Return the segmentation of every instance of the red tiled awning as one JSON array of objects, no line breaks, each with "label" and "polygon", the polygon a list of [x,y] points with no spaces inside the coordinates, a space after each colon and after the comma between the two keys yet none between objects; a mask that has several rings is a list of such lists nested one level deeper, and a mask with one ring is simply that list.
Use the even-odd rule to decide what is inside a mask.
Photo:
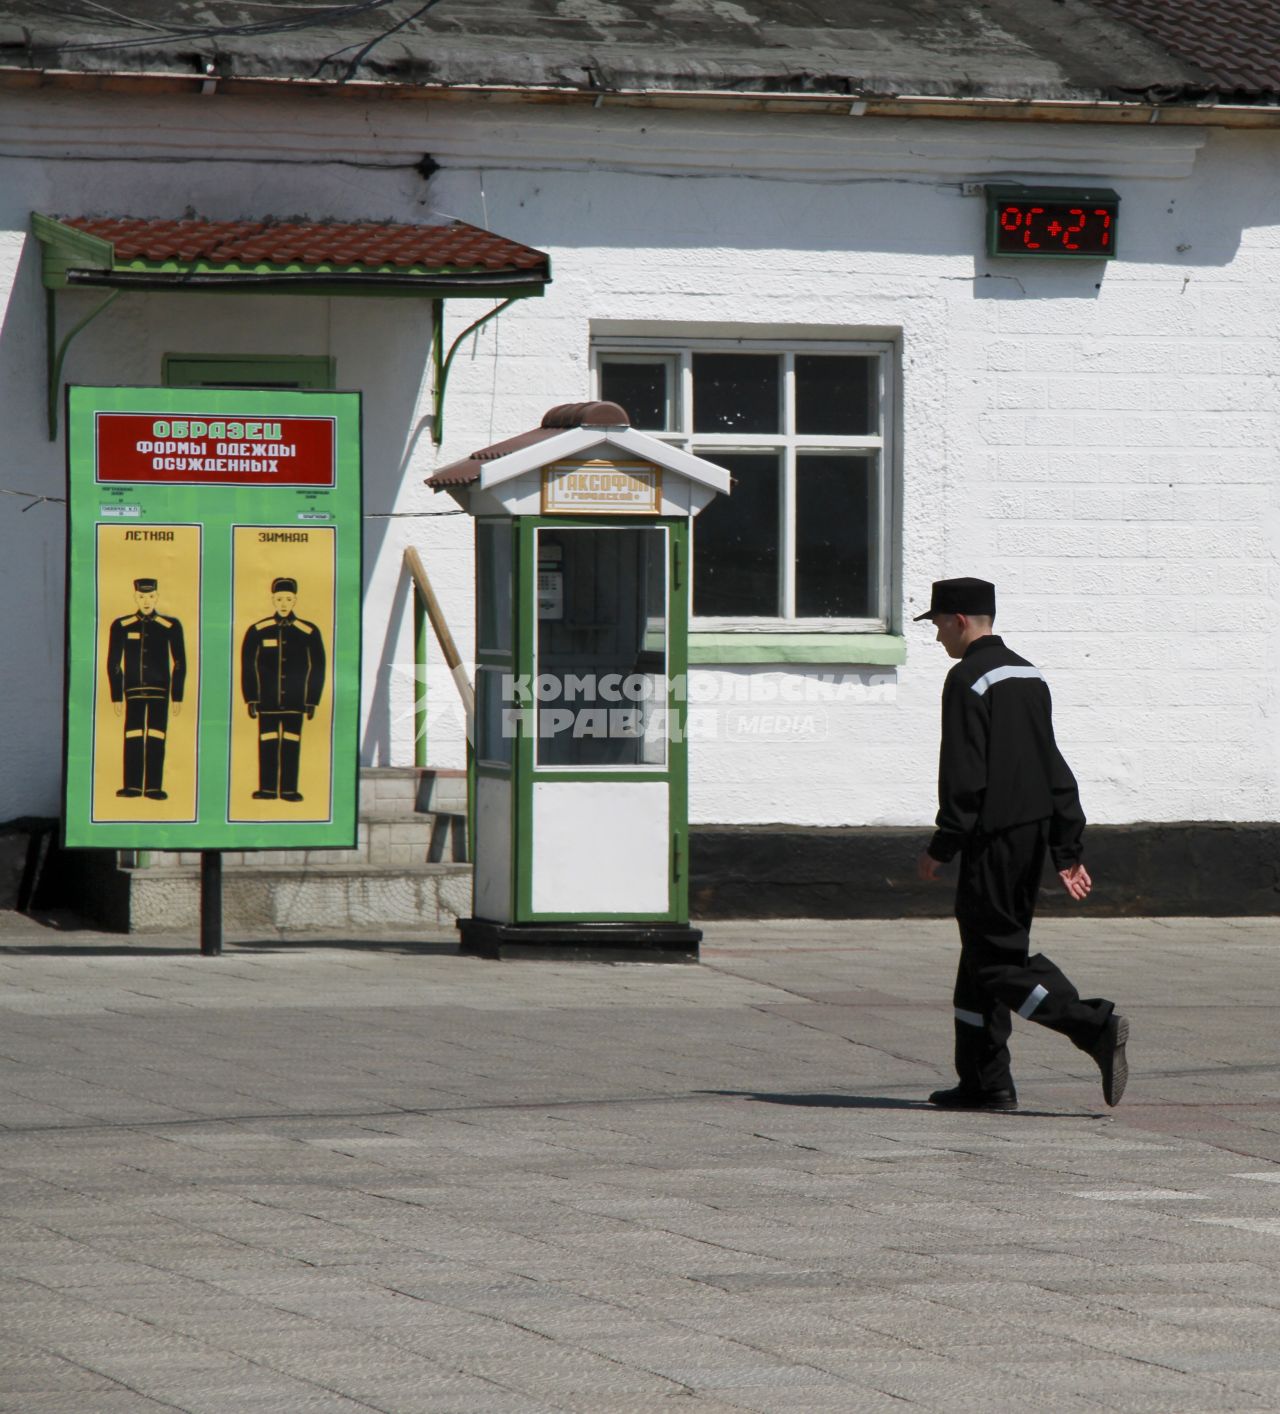
[{"label": "red tiled awning", "polygon": [[240,288],[272,284],[275,288],[358,285],[371,294],[379,286],[429,293],[425,286],[440,286],[440,293],[540,291],[550,278],[550,260],[546,253],[460,221],[429,225],[366,222],[178,219],[122,217],[35,217],[35,229],[46,250],[46,284],[84,284],[155,288],[181,286]]}]

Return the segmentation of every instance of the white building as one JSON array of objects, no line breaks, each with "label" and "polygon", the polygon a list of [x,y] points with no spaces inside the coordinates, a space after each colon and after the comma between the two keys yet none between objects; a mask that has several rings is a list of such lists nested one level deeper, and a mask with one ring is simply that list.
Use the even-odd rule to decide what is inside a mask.
[{"label": "white building", "polygon": [[[902,4],[894,33],[856,28],[853,0],[808,8],[846,17],[834,28],[773,25],[767,0],[673,4],[442,4],[384,39],[349,73],[355,52],[416,8],[401,4],[341,31],[218,30],[196,17],[239,10],[219,4],[166,6],[166,35],[103,22],[55,32],[35,5],[3,5],[13,43],[0,46],[1,576],[10,606],[9,671],[0,686],[0,821],[60,812],[65,448],[47,434],[46,298],[32,216],[431,223],[460,219],[552,257],[545,296],[521,300],[461,342],[451,365],[437,446],[431,300],[319,295],[127,291],[69,343],[63,382],[161,384],[175,359],[256,360],[267,383],[307,358],[365,396],[366,578],[361,765],[412,766],[417,728],[412,603],[402,552],[418,547],[466,658],[473,630],[472,524],[422,483],[435,467],[536,424],[551,404],[600,396],[622,402],[635,423],[729,467],[736,490],[699,521],[695,546],[690,817],[696,825],[812,827],[812,832],[708,832],[699,895],[707,912],[722,906],[716,871],[747,859],[769,908],[762,859],[823,858],[807,908],[800,869],[776,906],[815,912],[918,907],[907,876],[914,847],[893,830],[926,830],[934,812],[938,694],[949,663],[918,614],[936,577],[976,573],[998,584],[999,632],[1046,671],[1087,812],[1100,842],[1123,874],[1111,902],[1151,907],[1195,896],[1194,872],[1228,839],[1216,884],[1243,912],[1269,908],[1275,889],[1261,865],[1280,808],[1277,431],[1280,427],[1280,40],[1237,34],[1241,74],[1196,48],[1204,6],[1169,0],[1170,33],[1144,34],[1125,19],[1126,0],[1025,0],[987,7],[986,29],[929,30],[926,5]],[[1118,193],[1114,260],[988,255],[988,184]],[[427,659],[427,761],[462,767],[464,725],[435,643]],[[102,301],[102,290],[57,294],[59,339]],[[492,304],[449,300],[443,308],[442,350]]]}]

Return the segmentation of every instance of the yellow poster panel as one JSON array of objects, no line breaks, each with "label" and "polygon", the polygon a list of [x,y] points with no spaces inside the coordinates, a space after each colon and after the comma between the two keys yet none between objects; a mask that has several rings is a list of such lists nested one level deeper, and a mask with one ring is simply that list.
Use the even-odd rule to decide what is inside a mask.
[{"label": "yellow poster panel", "polygon": [[232,527],[232,675],[228,821],[274,822],[329,821],[332,810],[333,748],[333,649],[335,614],[336,536],[335,528],[241,525]]},{"label": "yellow poster panel", "polygon": [[201,526],[180,524],[135,526],[99,524],[96,528],[96,665],[93,713],[92,818],[95,822],[184,822],[196,820],[201,598]]}]

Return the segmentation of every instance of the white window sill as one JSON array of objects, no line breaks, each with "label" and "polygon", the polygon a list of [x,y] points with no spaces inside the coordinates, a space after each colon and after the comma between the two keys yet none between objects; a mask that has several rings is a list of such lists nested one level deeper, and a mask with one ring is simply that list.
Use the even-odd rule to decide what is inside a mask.
[{"label": "white window sill", "polygon": [[730,632],[693,630],[688,637],[688,661],[690,665],[770,663],[823,664],[837,663],[857,665],[892,666],[904,663],[906,659],[905,639],[898,635],[873,632]]}]

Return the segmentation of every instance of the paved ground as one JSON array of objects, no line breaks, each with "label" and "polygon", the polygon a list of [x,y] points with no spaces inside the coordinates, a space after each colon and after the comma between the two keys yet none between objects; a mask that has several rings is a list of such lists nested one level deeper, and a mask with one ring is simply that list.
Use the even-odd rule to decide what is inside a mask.
[{"label": "paved ground", "polygon": [[1103,1110],[1094,1065],[1061,1039],[1021,1023],[1014,1042],[1024,1111],[990,1116],[938,1114],[919,1099],[949,1074],[951,926],[932,923],[779,923],[712,926],[701,966],[489,963],[459,958],[450,940],[248,942],[203,960],[187,939],[127,939],[0,916],[0,1411],[73,1414],[379,1411],[442,1414],[940,1410],[1274,1411],[1280,1408],[1280,921],[1045,921],[1039,940],[1086,992],[1118,997],[1134,1023],[1132,1087],[1114,1115]]}]

